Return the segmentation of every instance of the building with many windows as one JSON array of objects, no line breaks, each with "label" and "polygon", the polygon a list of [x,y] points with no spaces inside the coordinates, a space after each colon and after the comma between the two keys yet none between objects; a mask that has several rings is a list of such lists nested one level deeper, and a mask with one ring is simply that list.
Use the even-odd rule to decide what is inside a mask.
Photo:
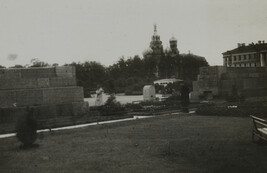
[{"label": "building with many windows", "polygon": [[252,43],[248,45],[245,45],[245,43],[238,43],[238,47],[232,50],[227,51],[223,53],[223,65],[227,67],[265,67],[267,63],[267,43],[266,43],[263,41],[259,41],[256,44]]}]

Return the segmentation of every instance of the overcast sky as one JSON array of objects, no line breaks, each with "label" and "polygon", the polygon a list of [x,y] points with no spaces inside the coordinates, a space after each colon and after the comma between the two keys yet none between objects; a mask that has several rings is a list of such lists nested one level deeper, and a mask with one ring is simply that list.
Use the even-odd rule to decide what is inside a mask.
[{"label": "overcast sky", "polygon": [[61,65],[65,63],[91,61],[96,61],[107,66],[117,62],[118,58],[123,56],[127,58],[131,56],[138,55],[142,56],[142,52],[148,48],[153,32],[153,23],[158,24],[158,33],[161,37],[165,49],[168,45],[169,39],[173,36],[177,38],[178,42],[178,48],[181,53],[188,53],[189,50],[194,54],[206,57],[210,65],[222,65],[222,52],[235,48],[238,42],[249,43],[267,39],[267,0],[22,0],[0,0],[0,64],[8,67],[17,64],[25,65],[30,63],[30,60],[34,58],[50,63],[57,63]]}]

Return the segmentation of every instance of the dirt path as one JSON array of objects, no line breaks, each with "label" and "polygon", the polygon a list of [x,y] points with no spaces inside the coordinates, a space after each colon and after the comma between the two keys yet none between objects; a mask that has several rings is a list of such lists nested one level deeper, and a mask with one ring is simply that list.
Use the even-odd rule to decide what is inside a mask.
[{"label": "dirt path", "polygon": [[251,123],[249,118],[230,117],[173,115],[168,116],[137,120],[112,124],[108,124],[64,131],[59,131],[52,133],[42,133],[42,138],[37,141],[39,147],[28,150],[20,150],[16,138],[0,139],[0,170],[4,170],[4,172],[60,172],[119,172],[123,173],[128,172],[214,172],[265,172],[267,169],[267,145],[261,145],[251,142]]}]

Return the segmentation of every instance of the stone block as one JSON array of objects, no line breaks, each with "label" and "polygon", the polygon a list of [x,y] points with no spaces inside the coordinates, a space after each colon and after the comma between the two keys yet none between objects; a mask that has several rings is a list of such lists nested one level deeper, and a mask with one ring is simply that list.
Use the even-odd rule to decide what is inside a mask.
[{"label": "stone block", "polygon": [[267,96],[267,88],[257,89],[253,89],[254,88],[250,89],[246,89],[242,91],[242,94],[246,97],[258,97]]},{"label": "stone block", "polygon": [[21,77],[24,78],[45,78],[56,77],[55,67],[48,67],[44,68],[29,68],[21,69]]},{"label": "stone block", "polygon": [[253,89],[262,88],[267,88],[267,78],[246,78],[248,79],[244,79],[244,89],[248,89],[255,88]]},{"label": "stone block", "polygon": [[18,89],[22,89],[37,88],[37,80],[35,79],[25,79],[17,78],[19,79],[13,78],[9,78],[11,79],[0,79],[0,90],[5,90]]},{"label": "stone block", "polygon": [[58,115],[57,117],[72,116],[74,116],[73,111],[73,109],[72,104],[60,104],[62,105],[57,105],[57,115]]},{"label": "stone block", "polygon": [[48,88],[43,90],[43,103],[46,104],[59,104],[75,102],[79,102],[83,101],[83,91],[82,87],[57,87],[55,88]]},{"label": "stone block", "polygon": [[16,93],[17,104],[20,106],[35,105],[39,105],[43,104],[43,93],[41,89],[30,89],[26,90],[17,90]]},{"label": "stone block", "polygon": [[0,91],[0,108],[14,107],[14,103],[18,102],[16,100],[16,92],[14,91]]},{"label": "stone block", "polygon": [[76,79],[72,77],[53,77],[55,78],[50,78],[50,86],[53,87],[57,87],[72,86],[76,86]]},{"label": "stone block", "polygon": [[71,66],[60,66],[62,67],[57,67],[55,68],[57,77],[75,77],[76,73],[75,72],[75,67]]},{"label": "stone block", "polygon": [[38,120],[44,120],[52,118],[55,118],[57,115],[56,105],[41,105],[39,106],[34,106],[35,112],[34,110],[35,115]]},{"label": "stone block", "polygon": [[37,79],[38,87],[39,88],[46,88],[50,86],[49,79],[50,78],[39,78]]},{"label": "stone block", "polygon": [[74,116],[82,115],[88,113],[89,109],[89,103],[87,102],[74,102],[72,103],[73,111]]},{"label": "stone block", "polygon": [[260,77],[260,73],[249,73],[248,76],[250,78],[259,78]]}]

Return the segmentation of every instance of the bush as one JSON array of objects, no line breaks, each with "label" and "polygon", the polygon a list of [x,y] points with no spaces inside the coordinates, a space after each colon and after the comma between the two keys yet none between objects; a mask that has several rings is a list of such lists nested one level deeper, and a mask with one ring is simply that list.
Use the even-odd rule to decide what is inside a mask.
[{"label": "bush", "polygon": [[16,130],[17,134],[16,135],[19,140],[23,143],[25,147],[31,146],[36,140],[37,138],[37,122],[35,118],[34,117],[33,112],[33,108],[29,109],[31,108],[27,107],[27,113],[19,118],[16,125]]},{"label": "bush", "polygon": [[180,101],[181,99],[181,98],[180,94],[176,93],[172,94],[171,96],[166,99],[166,101]]},{"label": "bush", "polygon": [[143,107],[140,103],[136,104],[131,103],[127,103],[125,106],[127,110],[134,111],[142,111],[143,109]]},{"label": "bush", "polygon": [[120,114],[124,114],[125,112],[125,107],[124,107],[120,104],[121,103],[116,101],[116,97],[114,95],[110,95],[110,96],[107,100],[104,105],[99,107],[101,115],[105,115],[103,116],[109,115]]}]

